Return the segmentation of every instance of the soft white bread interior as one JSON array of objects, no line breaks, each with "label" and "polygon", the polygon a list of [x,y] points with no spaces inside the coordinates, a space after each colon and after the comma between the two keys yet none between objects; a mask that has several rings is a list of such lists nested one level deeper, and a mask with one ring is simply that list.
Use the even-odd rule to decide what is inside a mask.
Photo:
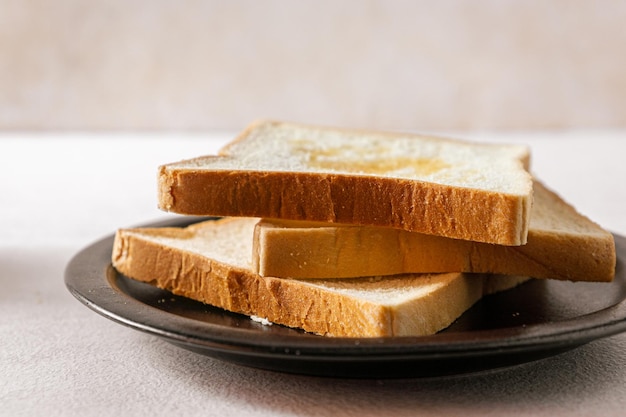
[{"label": "soft white bread interior", "polygon": [[527,244],[522,246],[503,246],[415,233],[397,229],[274,220],[264,219],[256,225],[253,252],[253,269],[261,275],[298,278],[344,278],[374,275],[388,275],[415,272],[421,273],[456,272],[492,273],[576,281],[611,281],[614,277],[616,261],[615,246],[613,235],[578,212],[555,193],[536,180],[534,188],[534,199]]},{"label": "soft white bread interior", "polygon": [[391,227],[446,237],[517,246],[526,242],[532,198],[532,179],[528,171],[530,155],[527,146],[483,144],[400,133],[387,133],[327,128],[288,123],[266,121],[254,123],[217,155],[206,156],[161,166],[159,170],[159,207],[167,211],[191,215],[239,216],[275,218]]},{"label": "soft white bread interior", "polygon": [[231,218],[217,221],[207,221],[184,228],[153,228],[121,229],[116,233],[112,255],[113,266],[121,273],[131,278],[150,283],[174,293],[234,312],[266,319],[272,322],[327,336],[363,337],[425,335],[434,333],[448,326],[485,294],[513,287],[528,279],[524,277],[499,277],[495,280],[488,276],[457,273],[421,275],[407,274],[390,277],[369,277],[344,280],[297,280],[259,276],[250,269],[253,230],[258,219],[242,218]]}]

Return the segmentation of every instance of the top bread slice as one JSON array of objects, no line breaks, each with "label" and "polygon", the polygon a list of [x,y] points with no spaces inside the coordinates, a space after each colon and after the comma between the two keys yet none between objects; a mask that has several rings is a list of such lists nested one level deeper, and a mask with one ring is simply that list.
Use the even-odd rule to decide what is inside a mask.
[{"label": "top bread slice", "polygon": [[522,246],[506,246],[467,241],[385,228],[263,219],[256,225],[253,252],[253,268],[262,275],[298,278],[343,278],[372,275],[389,275],[403,273],[470,272],[524,275],[540,278],[576,281],[611,281],[615,275],[616,255],[613,235],[583,215],[537,180],[534,187],[534,199],[527,244]]},{"label": "top bread slice", "polygon": [[419,336],[435,333],[447,327],[484,295],[511,288],[527,280],[527,277],[502,277],[456,273],[442,274],[407,274],[390,277],[366,277],[344,280],[299,280],[259,276],[250,269],[253,229],[259,219],[230,218],[214,221],[206,221],[184,228],[142,228],[117,230],[112,253],[112,264],[121,273],[130,278],[150,283],[173,293],[234,312],[265,319],[272,323],[281,324],[324,336],[347,337]]},{"label": "top bread slice", "polygon": [[275,218],[390,227],[453,238],[507,245],[520,245],[526,243],[532,198],[532,179],[527,170],[530,158],[529,150],[526,146],[484,144],[399,133],[387,133],[327,128],[280,122],[264,121],[252,124],[237,138],[221,150],[219,154],[164,165],[159,168],[159,208],[179,214]]}]

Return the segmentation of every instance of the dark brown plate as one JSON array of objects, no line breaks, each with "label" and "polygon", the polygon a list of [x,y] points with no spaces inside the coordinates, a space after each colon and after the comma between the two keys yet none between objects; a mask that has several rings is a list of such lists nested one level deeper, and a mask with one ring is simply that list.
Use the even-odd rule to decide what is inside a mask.
[{"label": "dark brown plate", "polygon": [[[610,283],[577,283],[548,280],[533,280],[511,290],[484,298],[447,329],[433,336],[420,337],[366,338],[329,338],[312,335],[277,325],[265,326],[246,317],[189,300],[118,274],[110,263],[113,239],[111,235],[87,247],[74,256],[66,268],[65,283],[70,292],[89,308],[114,321],[157,336],[186,349],[220,359],[248,366],[277,371],[322,376],[372,378],[441,376],[473,372],[514,365],[547,357],[626,330],[626,274],[624,270],[626,251],[626,238],[615,235],[618,259],[615,280]],[[151,227],[187,225],[190,219],[176,219],[145,225]]]}]

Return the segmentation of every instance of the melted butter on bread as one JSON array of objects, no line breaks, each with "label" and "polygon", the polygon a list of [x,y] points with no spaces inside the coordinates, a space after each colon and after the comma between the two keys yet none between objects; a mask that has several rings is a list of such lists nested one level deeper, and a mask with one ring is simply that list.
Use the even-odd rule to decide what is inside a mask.
[{"label": "melted butter on bread", "polygon": [[439,158],[417,157],[412,157],[393,155],[390,149],[381,142],[366,148],[347,143],[343,143],[335,146],[320,147],[313,141],[300,139],[291,141],[293,149],[309,155],[307,163],[315,169],[329,170],[353,173],[366,173],[375,175],[398,171],[409,172],[415,175],[429,175],[451,167],[451,165]]}]

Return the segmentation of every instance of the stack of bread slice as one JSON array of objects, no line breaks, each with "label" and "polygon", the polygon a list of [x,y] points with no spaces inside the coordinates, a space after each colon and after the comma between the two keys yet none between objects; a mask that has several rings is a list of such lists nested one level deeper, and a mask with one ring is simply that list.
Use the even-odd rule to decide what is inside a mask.
[{"label": "stack of bread slice", "polygon": [[612,281],[616,259],[613,235],[579,213],[530,174],[530,150],[524,146],[508,144],[485,144],[407,134],[349,130],[270,121],[255,122],[217,154],[164,165],[159,168],[159,205],[164,210],[185,215],[224,217],[197,223],[184,228],[138,228],[117,230],[112,257],[113,266],[122,274],[196,300],[269,323],[275,323],[326,336],[351,337],[412,336],[433,334],[447,327],[484,295],[514,287],[531,278],[578,281]]}]

